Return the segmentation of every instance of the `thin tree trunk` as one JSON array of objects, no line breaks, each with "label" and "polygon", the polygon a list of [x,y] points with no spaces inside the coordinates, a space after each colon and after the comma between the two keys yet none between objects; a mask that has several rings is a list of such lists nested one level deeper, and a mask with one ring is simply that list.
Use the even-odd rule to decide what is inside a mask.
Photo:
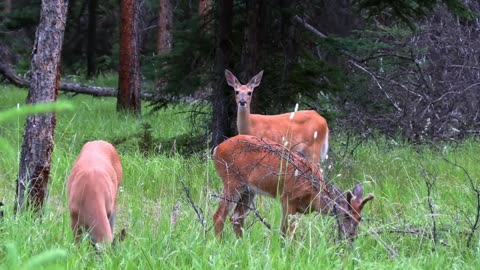
[{"label": "thin tree trunk", "polygon": [[212,5],[212,1],[210,0],[199,0],[198,7],[198,16],[200,17],[201,21],[202,28],[204,31],[209,33],[212,32],[211,21],[212,16],[211,15]]},{"label": "thin tree trunk", "polygon": [[[23,211],[27,207],[31,208],[37,212],[41,210],[46,197],[51,163],[51,155],[54,146],[53,142],[56,119],[54,112],[45,114],[28,116],[26,120],[25,130],[23,139],[17,184],[14,212]],[[31,71],[30,88],[27,100],[28,104],[56,101],[58,95],[60,58],[66,22],[66,17],[68,1],[64,0],[43,0],[41,7],[40,22],[37,29],[31,64]],[[25,196],[27,196],[27,202],[25,205]]]},{"label": "thin tree trunk", "polygon": [[98,4],[97,0],[88,0],[88,24],[87,54],[87,77],[90,78],[96,75],[96,45],[97,41],[96,32],[96,14],[97,4]]},{"label": "thin tree trunk", "polygon": [[232,90],[227,87],[224,77],[224,69],[226,68],[230,61],[232,53],[232,28],[233,6],[233,0],[216,1],[217,7],[218,20],[217,25],[218,32],[216,55],[215,84],[212,95],[213,99],[213,111],[212,144],[217,145],[223,141],[227,137],[232,137],[235,133],[235,120],[234,116],[235,106],[233,102]]},{"label": "thin tree trunk", "polygon": [[253,75],[257,74],[261,70],[257,70],[257,61],[258,57],[261,22],[261,13],[263,1],[251,0],[247,0],[247,26],[245,29],[245,42],[243,46],[242,54],[241,59],[241,65],[242,69],[239,74],[242,81],[248,81]]},{"label": "thin tree trunk", "polygon": [[10,13],[12,9],[12,0],[4,0],[4,16],[8,16]]},{"label": "thin tree trunk", "polygon": [[139,0],[121,0],[121,18],[120,41],[120,59],[119,82],[119,90],[117,98],[117,111],[128,111],[140,114],[141,110],[140,95],[140,68],[139,45]]},{"label": "thin tree trunk", "polygon": [[211,9],[211,4],[212,6],[211,0],[199,0],[198,9],[198,16],[204,19],[206,18]]},{"label": "thin tree trunk", "polygon": [[[241,65],[242,69],[239,75],[242,81],[247,82],[249,79],[260,71],[257,67],[258,55],[260,44],[260,32],[262,28],[262,20],[263,0],[247,0],[247,26],[245,30],[245,41],[242,52],[241,61]],[[251,112],[255,112],[257,105],[257,98],[262,95],[253,95],[252,99],[251,108],[250,107]]]},{"label": "thin tree trunk", "polygon": [[172,42],[171,28],[172,22],[172,6],[170,0],[159,0],[158,19],[158,29],[157,50],[157,54],[162,54],[170,51]]},{"label": "thin tree trunk", "polygon": [[[295,36],[295,28],[293,24],[293,16],[292,12],[294,2],[287,0],[282,0],[279,2],[280,10],[281,10],[280,23],[281,28],[280,31],[282,43],[282,47],[284,51],[285,61],[282,67],[282,76],[281,76],[284,80],[288,78],[288,73],[292,70],[294,66],[297,61],[298,56],[297,51],[297,46]],[[283,80],[282,85],[284,85],[287,83]]]}]

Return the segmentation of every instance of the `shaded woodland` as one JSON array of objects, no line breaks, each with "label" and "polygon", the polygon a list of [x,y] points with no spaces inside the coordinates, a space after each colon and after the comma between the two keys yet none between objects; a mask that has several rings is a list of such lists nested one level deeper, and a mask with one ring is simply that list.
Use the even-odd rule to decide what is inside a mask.
[{"label": "shaded woodland", "polygon": [[[478,133],[480,123],[479,44],[480,25],[476,16],[480,9],[479,1],[375,1],[357,0],[287,1],[283,0],[239,1],[166,1],[122,1],[122,5],[138,5],[123,10],[118,1],[89,1],[71,0],[69,4],[61,61],[62,86],[68,86],[69,78],[86,78],[79,88],[63,88],[98,95],[118,95],[119,109],[124,107],[140,113],[139,97],[149,97],[142,106],[152,106],[157,109],[180,102],[196,100],[199,106],[211,107],[211,115],[195,114],[191,118],[202,117],[198,122],[205,123],[196,133],[209,136],[215,145],[235,133],[235,108],[232,89],[226,85],[223,75],[224,68],[232,69],[243,83],[262,69],[266,73],[254,97],[252,112],[264,114],[274,114],[292,110],[297,101],[302,109],[313,108],[327,118],[333,130],[352,131],[366,136],[376,131],[391,136],[402,136],[414,142],[459,138]],[[6,72],[14,70],[18,77],[27,79],[30,73],[30,58],[39,19],[40,1],[3,1],[0,38],[1,73],[7,82]],[[119,88],[134,92],[119,95],[116,88],[95,89],[87,80],[99,76],[117,76],[117,72],[134,75],[135,80],[119,75]],[[133,20],[133,29],[121,27],[122,16]],[[130,58],[121,57],[121,47],[134,49]]]}]

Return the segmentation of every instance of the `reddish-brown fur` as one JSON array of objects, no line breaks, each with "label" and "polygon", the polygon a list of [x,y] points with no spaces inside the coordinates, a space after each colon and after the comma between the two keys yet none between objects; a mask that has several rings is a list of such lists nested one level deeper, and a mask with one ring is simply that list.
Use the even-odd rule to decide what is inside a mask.
[{"label": "reddish-brown fur", "polygon": [[118,194],[118,189],[122,180],[122,170],[120,158],[114,146],[107,142],[103,141],[93,141],[85,144],[73,166],[67,185],[68,203],[71,219],[71,225],[76,241],[80,242],[82,233],[89,233],[92,239],[96,243],[112,243]]},{"label": "reddish-brown fur", "polygon": [[[248,135],[238,135],[223,142],[215,148],[213,156],[216,169],[223,182],[223,189],[222,198],[219,206],[213,217],[216,235],[220,235],[223,230],[225,220],[232,207],[236,204],[231,220],[235,233],[240,237],[242,236],[242,227],[255,195],[261,193],[273,197],[280,196],[282,207],[282,232],[286,233],[288,226],[288,216],[298,213],[306,213],[313,211],[333,215],[338,219],[340,234],[346,235],[348,239],[353,239],[357,233],[358,225],[361,219],[361,211],[366,202],[374,198],[372,194],[363,199],[363,190],[360,185],[356,185],[353,191],[345,194],[332,184],[325,181],[318,166],[295,153],[272,141]],[[293,224],[290,229],[294,229]]]},{"label": "reddish-brown fur", "polygon": [[328,126],[326,120],[316,112],[312,110],[303,110],[295,112],[292,119],[292,113],[287,113],[276,115],[270,115],[250,114],[250,107],[251,99],[254,90],[260,83],[264,71],[262,71],[251,79],[246,85],[242,85],[234,75],[229,71],[225,69],[225,77],[228,84],[234,88],[237,105],[237,127],[239,134],[246,134],[268,139],[281,144],[288,142],[287,147],[294,151],[302,152],[311,160],[317,164],[326,159],[328,150]]}]

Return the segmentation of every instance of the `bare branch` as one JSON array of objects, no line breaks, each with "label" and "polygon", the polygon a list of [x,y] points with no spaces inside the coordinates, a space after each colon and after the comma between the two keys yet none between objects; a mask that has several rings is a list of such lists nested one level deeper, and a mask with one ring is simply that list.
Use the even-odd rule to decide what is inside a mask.
[{"label": "bare branch", "polygon": [[217,198],[238,204],[240,204],[247,208],[248,210],[253,211],[254,214],[267,229],[271,230],[271,225],[267,222],[266,218],[262,217],[257,208],[255,207],[251,207],[251,206],[238,201],[235,201],[228,199],[216,194],[212,194],[211,196]]},{"label": "bare branch", "polygon": [[324,34],[311,25],[307,23],[304,19],[301,18],[297,15],[296,14],[293,18],[295,21],[299,23],[305,28],[317,36],[321,38],[327,38],[327,35]]},{"label": "bare branch", "polygon": [[436,177],[431,175],[426,169],[422,162],[421,162],[419,166],[420,166],[422,175],[423,175],[427,189],[427,200],[431,218],[432,218],[432,230],[433,248],[432,246],[433,251],[435,251],[437,242],[437,228],[436,224],[435,213],[432,200],[432,194],[434,186],[436,181]]},{"label": "bare branch", "polygon": [[475,194],[476,204],[477,202],[476,208],[473,225],[472,225],[467,241],[467,247],[470,247],[472,239],[474,235],[477,231],[480,225],[480,189],[474,184],[479,182],[477,181],[475,182],[472,178],[467,170],[462,166],[450,160],[446,157],[444,153],[442,153],[442,156],[444,160],[445,161],[449,164],[462,170],[463,172],[466,176],[470,185],[470,187]]},{"label": "bare branch", "polygon": [[178,181],[180,182],[187,198],[187,199],[194,210],[196,214],[198,220],[200,224],[201,224],[205,231],[206,232],[208,231],[206,227],[206,223],[202,209],[196,205],[191,196],[190,191],[185,184],[183,180]]}]

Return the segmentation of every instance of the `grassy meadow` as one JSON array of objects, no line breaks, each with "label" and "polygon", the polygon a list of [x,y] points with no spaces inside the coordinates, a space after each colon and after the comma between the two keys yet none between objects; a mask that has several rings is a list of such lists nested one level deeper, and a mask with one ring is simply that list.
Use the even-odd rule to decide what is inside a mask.
[{"label": "grassy meadow", "polygon": [[[205,144],[203,153],[187,156],[179,155],[171,145],[165,152],[144,155],[140,146],[142,128],[147,122],[155,139],[172,139],[189,133],[191,129],[187,114],[179,113],[188,110],[188,105],[150,114],[146,106],[141,117],[115,113],[116,99],[61,95],[60,99],[72,103],[74,110],[58,113],[48,198],[42,219],[34,219],[28,214],[12,217],[19,155],[23,136],[24,116],[0,124],[0,137],[9,144],[10,150],[0,150],[0,201],[4,202],[5,217],[0,223],[0,269],[478,269],[480,265],[480,238],[478,232],[471,233],[476,221],[479,199],[474,191],[480,188],[480,145],[478,139],[471,138],[461,142],[441,143],[426,147],[412,146],[400,140],[387,139],[380,136],[366,140],[340,132],[333,127],[330,136],[331,145],[328,164],[324,167],[327,177],[343,190],[351,189],[356,183],[362,183],[365,193],[374,193],[376,198],[365,206],[359,236],[352,246],[336,242],[333,218],[314,214],[300,217],[294,239],[283,239],[279,233],[281,211],[279,202],[267,198],[259,208],[260,213],[274,228],[270,232],[252,213],[247,220],[244,239],[237,239],[227,221],[223,240],[214,238],[212,216],[218,204],[218,199],[211,195],[221,194],[221,183],[209,158],[210,147]],[[86,240],[81,246],[74,245],[66,202],[66,181],[72,164],[85,141],[100,139],[115,142],[122,159],[124,178],[120,192],[115,235],[124,227],[128,234],[124,241],[98,255]],[[25,102],[26,90],[0,85],[0,112]],[[188,199],[180,181],[184,183],[200,215],[196,213]],[[457,166],[445,161],[442,155]]]}]

